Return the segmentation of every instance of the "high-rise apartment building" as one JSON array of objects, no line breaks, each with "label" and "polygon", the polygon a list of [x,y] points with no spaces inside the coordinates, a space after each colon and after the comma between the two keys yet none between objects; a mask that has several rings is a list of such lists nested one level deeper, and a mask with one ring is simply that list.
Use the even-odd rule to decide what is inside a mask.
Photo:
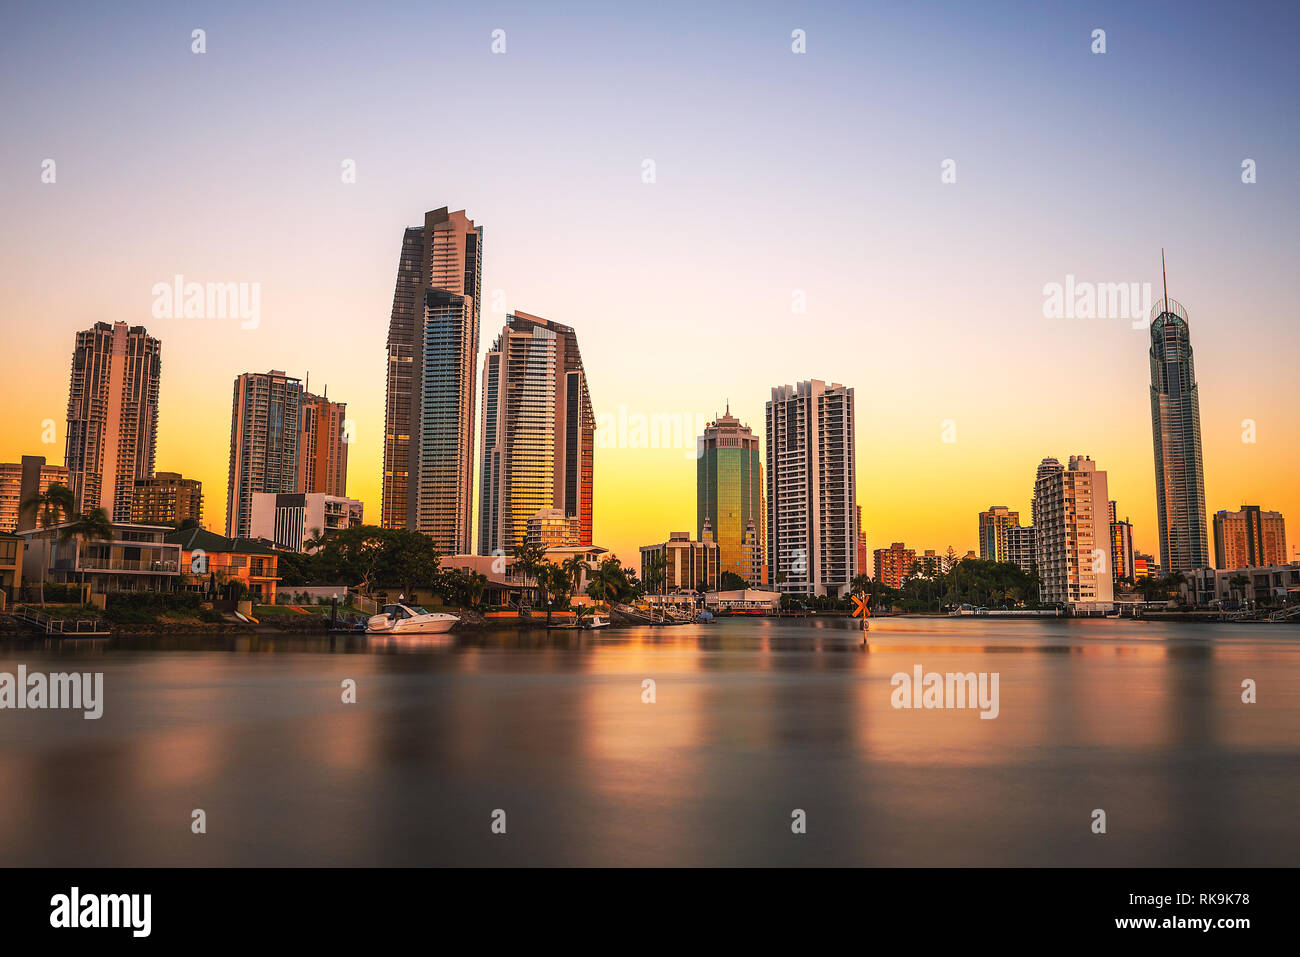
[{"label": "high-rise apartment building", "polygon": [[887,587],[895,589],[901,588],[905,580],[914,573],[916,566],[916,550],[906,548],[904,542],[894,542],[887,548],[875,549],[874,554],[875,580]]},{"label": "high-rise apartment building", "polygon": [[725,413],[707,425],[699,442],[697,469],[697,537],[702,538],[706,524],[710,525],[719,548],[721,571],[734,573],[755,587],[764,583],[761,577],[755,577],[751,550],[747,542],[748,529],[762,529],[763,493],[762,468],[758,438],[751,429],[729,414],[729,403]]},{"label": "high-rise apartment building", "polygon": [[1150,330],[1150,391],[1161,564],[1166,574],[1206,567],[1211,563],[1207,532],[1198,385],[1195,376],[1187,313],[1181,304],[1168,298],[1166,285],[1165,299],[1153,306]]},{"label": "high-rise apartment building", "polygon": [[987,510],[979,513],[978,528],[979,558],[996,562],[1007,562],[1006,530],[1010,527],[1019,525],[1019,513],[1004,506],[992,506]]},{"label": "high-rise apartment building", "polygon": [[527,539],[529,521],[541,510],[557,509],[576,520],[578,545],[591,545],[595,420],[575,331],[570,327],[521,312],[507,316],[506,325],[484,358],[478,554],[510,553]]},{"label": "high-rise apartment building", "polygon": [[0,463],[0,532],[11,532],[33,528],[41,523],[40,510],[33,508],[22,510],[21,505],[39,495],[43,495],[52,484],[69,485],[68,471],[65,467],[46,464],[44,456],[22,456],[19,463]]},{"label": "high-rise apartment building", "polygon": [[1031,517],[1037,526],[1036,499],[1038,485],[1048,476],[1062,471],[1063,467],[1059,461],[1052,457],[1044,457],[1037,468],[1034,485],[1031,491]]},{"label": "high-rise apartment building", "polygon": [[1033,525],[1027,526],[1013,525],[1005,528],[1005,542],[1006,552],[1005,561],[1016,564],[1024,572],[1032,574],[1035,570],[1035,529]]},{"label": "high-rise apartment building", "polygon": [[132,523],[139,525],[172,525],[178,527],[189,519],[201,525],[203,500],[202,483],[198,480],[184,478],[180,473],[159,471],[151,478],[136,480],[132,508]]},{"label": "high-rise apartment building", "polygon": [[1286,536],[1284,518],[1280,512],[1263,510],[1258,506],[1244,505],[1237,511],[1220,510],[1213,515],[1215,565],[1217,569],[1236,569],[1250,567],[1279,566],[1287,563]]},{"label": "high-rise apartment building", "polygon": [[98,321],[91,329],[77,332],[72,362],[67,419],[65,461],[77,510],[84,513],[103,507],[112,523],[130,523],[135,480],[153,475],[158,414],[161,343],[148,335],[144,327]]},{"label": "high-rise apartment building", "polygon": [[250,538],[254,494],[260,493],[294,493],[298,491],[302,385],[300,380],[276,369],[264,374],[244,373],[234,381],[226,522],[226,536],[237,538]]},{"label": "high-rise apartment building", "polygon": [[1094,461],[1085,456],[1070,456],[1066,469],[1040,467],[1034,502],[1037,571],[1040,582],[1040,599],[1047,603],[1060,603],[1081,611],[1108,610],[1113,603],[1113,579],[1110,556],[1110,529],[1106,471],[1096,470]]},{"label": "high-rise apartment building", "polygon": [[1112,576],[1115,583],[1125,579],[1134,580],[1134,553],[1131,521],[1126,518],[1122,520],[1118,519],[1117,502],[1110,499],[1108,509],[1111,537],[1111,558]]},{"label": "high-rise apartment building", "polygon": [[386,528],[408,528],[427,533],[443,554],[469,554],[471,545],[474,385],[479,336],[483,228],[474,224],[463,211],[451,212],[445,207],[425,213],[423,224],[405,229],[388,334],[384,453],[380,523]]},{"label": "high-rise apartment building", "polygon": [[773,388],[766,407],[767,509],[767,547],[769,571],[776,590],[784,593],[847,596],[857,569],[857,531],[854,398],[853,388],[812,380]]},{"label": "high-rise apartment building", "polygon": [[299,466],[298,491],[346,497],[347,463],[349,436],[345,433],[346,403],[329,401],[326,397],[304,392],[301,398],[300,411]]},{"label": "high-rise apartment building", "polygon": [[862,512],[861,505],[857,505],[855,511],[857,528],[856,549],[856,576],[869,575],[869,557],[867,547],[867,538],[862,519]]}]

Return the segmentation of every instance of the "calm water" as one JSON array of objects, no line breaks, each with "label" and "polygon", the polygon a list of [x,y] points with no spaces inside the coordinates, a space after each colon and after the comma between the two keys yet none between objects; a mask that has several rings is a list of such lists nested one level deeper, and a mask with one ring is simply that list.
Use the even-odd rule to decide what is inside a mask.
[{"label": "calm water", "polygon": [[[103,671],[105,716],[90,722],[76,712],[0,711],[0,865],[803,865],[1294,865],[1300,857],[1300,629],[1286,626],[876,620],[866,648],[847,621],[726,621],[708,626],[436,639],[294,638],[0,643],[0,671]],[[998,672],[1000,715],[987,721],[972,710],[895,710],[889,678],[918,664],[927,671]],[[1257,680],[1258,704],[1240,702],[1242,678]],[[1106,810],[1108,833],[1090,833],[1092,809]],[[194,808],[207,812],[207,834],[190,833]],[[357,704],[339,701],[346,677],[357,681]],[[807,813],[807,834],[791,834],[791,811]],[[506,835],[491,834],[495,809],[506,811]],[[656,703],[641,702],[645,678],[655,680]]]}]

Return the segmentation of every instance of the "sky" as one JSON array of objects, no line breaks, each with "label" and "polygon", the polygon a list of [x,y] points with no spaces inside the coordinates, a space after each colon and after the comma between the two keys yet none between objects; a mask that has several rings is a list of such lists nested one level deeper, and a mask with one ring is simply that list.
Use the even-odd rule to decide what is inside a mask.
[{"label": "sky", "polygon": [[[61,463],[74,332],[101,320],[143,324],[163,342],[157,467],[204,481],[205,524],[223,531],[232,382],[240,372],[282,369],[347,405],[355,426],[347,489],[378,519],[387,328],[402,230],[436,207],[463,209],[485,229],[481,351],[515,308],[576,328],[598,418],[677,416],[687,431],[729,406],[760,435],[771,388],[812,378],[855,387],[858,493],[869,550],[900,540],[917,549],[976,549],[977,512],[997,503],[1028,512],[1034,472],[1043,456],[1091,455],[1145,552],[1157,552],[1146,327],[1128,316],[1052,317],[1044,306],[1049,283],[1148,283],[1159,300],[1161,248],[1167,253],[1169,294],[1188,309],[1199,386],[1209,511],[1257,503],[1300,522],[1295,374],[1300,335],[1293,283],[1298,242],[1296,9],[1285,4],[776,4],[220,4],[8,6],[0,39],[0,329],[7,361],[0,382],[0,462],[35,453]],[[694,439],[635,449],[611,428],[595,452],[595,540],[635,563],[638,547],[696,527]],[[153,286],[179,275],[188,281],[259,284],[260,320],[155,317]]]}]

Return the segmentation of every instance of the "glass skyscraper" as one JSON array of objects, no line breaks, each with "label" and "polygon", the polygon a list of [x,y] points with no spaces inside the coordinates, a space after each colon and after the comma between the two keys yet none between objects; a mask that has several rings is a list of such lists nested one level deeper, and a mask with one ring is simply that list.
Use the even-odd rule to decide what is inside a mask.
[{"label": "glass skyscraper", "polygon": [[1182,305],[1166,297],[1154,306],[1150,332],[1151,407],[1159,535],[1162,565],[1166,574],[1210,566],[1210,554],[1207,529],[1198,387],[1195,377],[1187,314]]},{"label": "glass skyscraper", "polygon": [[542,513],[561,512],[575,540],[564,542],[569,545],[591,545],[592,536],[592,499],[595,420],[575,331],[570,327],[518,311],[508,316],[506,325],[484,358],[478,553],[508,555],[527,539],[530,520]]},{"label": "glass skyscraper", "polygon": [[707,426],[701,438],[697,468],[697,540],[703,540],[706,525],[710,526],[719,548],[719,573],[731,572],[756,587],[764,583],[763,549],[760,541],[746,541],[746,534],[755,539],[764,527],[762,470],[758,437],[735,417],[730,416],[728,405],[726,413]]},{"label": "glass skyscraper", "polygon": [[424,225],[405,229],[389,328],[381,524],[389,528],[410,528],[429,534],[443,554],[466,554],[470,551],[475,368],[479,341],[482,230],[463,211],[451,212],[445,207],[425,213]]}]

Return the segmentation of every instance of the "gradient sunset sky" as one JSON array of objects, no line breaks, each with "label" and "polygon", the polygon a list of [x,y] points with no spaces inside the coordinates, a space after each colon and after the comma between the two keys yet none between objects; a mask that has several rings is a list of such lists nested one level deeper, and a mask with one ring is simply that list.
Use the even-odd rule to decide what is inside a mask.
[{"label": "gradient sunset sky", "polygon": [[[1296,285],[1300,79],[1295,5],[1111,4],[800,4],[324,4],[281,10],[225,1],[178,10],[165,3],[8,8],[0,41],[5,116],[0,148],[0,311],[7,373],[0,378],[0,462],[35,453],[61,463],[73,334],[99,320],[142,324],[164,344],[157,467],[204,481],[206,525],[223,530],[233,377],[281,368],[347,404],[357,427],[347,490],[378,520],[386,338],[402,229],[436,206],[463,209],[485,228],[481,349],[489,347],[508,310],[520,309],[576,328],[597,414],[712,416],[726,405],[760,435],[770,387],[816,377],[856,388],[858,495],[869,546],[976,549],[976,513],[995,503],[1027,511],[1035,469],[1042,456],[1092,455],[1143,551],[1157,550],[1146,331],[1125,319],[1045,319],[1044,284],[1146,282],[1160,298],[1160,248],[1167,249],[1170,295],[1187,307],[1200,389],[1207,497],[1211,511],[1249,503],[1284,511],[1300,544]],[[632,563],[640,546],[695,527],[695,462],[687,449],[599,448],[596,456],[595,539]],[[261,325],[246,330],[234,319],[153,319],[151,287],[178,274],[191,281],[261,283]],[[42,445],[42,420],[57,421],[57,442]],[[1242,160],[1256,161],[1258,182],[1242,184]],[[206,54],[191,53],[193,29],[206,30]],[[792,53],[792,30],[806,31],[807,53]],[[1091,52],[1093,29],[1106,30],[1106,53]],[[41,182],[43,160],[56,160],[57,182]],[[956,183],[940,182],[944,160],[956,160]],[[494,29],[505,30],[506,54],[491,53]],[[1257,442],[1242,442],[1244,419],[1255,421]],[[356,183],[341,182],[347,159],[356,161]],[[806,294],[807,313],[792,311],[795,289]],[[654,160],[656,182],[642,182],[644,160]],[[944,420],[954,420],[956,442],[942,442]]]}]

